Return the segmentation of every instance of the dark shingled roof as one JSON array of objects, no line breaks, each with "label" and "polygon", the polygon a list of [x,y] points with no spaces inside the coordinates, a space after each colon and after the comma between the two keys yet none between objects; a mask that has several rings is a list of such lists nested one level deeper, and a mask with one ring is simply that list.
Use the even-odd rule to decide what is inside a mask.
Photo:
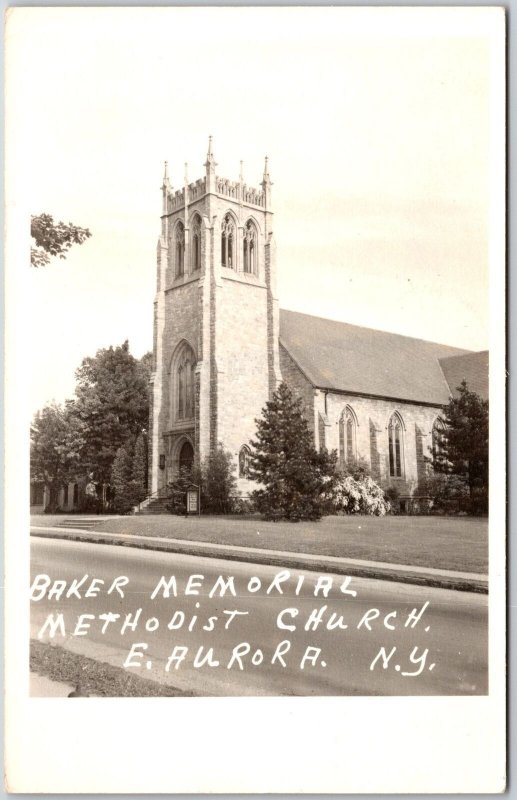
[{"label": "dark shingled roof", "polygon": [[488,400],[488,377],[489,355],[489,351],[481,351],[450,357],[440,358],[440,364],[449,387],[452,394],[457,394],[457,388],[463,380],[466,380],[468,387],[471,391],[475,392],[484,400]]},{"label": "dark shingled roof", "polygon": [[460,361],[478,355],[458,348],[312,316],[291,311],[280,310],[280,342],[315,387],[437,405],[446,405],[450,398],[450,390],[439,361],[468,363]]}]

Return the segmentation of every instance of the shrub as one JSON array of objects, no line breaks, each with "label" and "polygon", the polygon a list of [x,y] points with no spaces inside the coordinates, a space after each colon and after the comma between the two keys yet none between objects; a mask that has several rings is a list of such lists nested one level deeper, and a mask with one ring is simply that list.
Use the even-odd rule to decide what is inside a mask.
[{"label": "shrub", "polygon": [[389,512],[391,507],[389,502],[385,497],[382,489],[371,477],[366,476],[358,480],[350,475],[339,478],[334,482],[327,495],[334,513],[353,514],[364,514],[382,516]]},{"label": "shrub", "polygon": [[241,515],[252,514],[256,511],[255,506],[251,498],[246,498],[238,496],[233,496],[231,499],[231,513]]},{"label": "shrub", "polygon": [[343,477],[350,476],[357,480],[361,480],[372,475],[370,465],[367,460],[361,457],[357,458],[349,459],[347,462],[338,468],[338,474],[342,475]]},{"label": "shrub", "polygon": [[188,488],[193,485],[201,487],[201,513],[224,514],[231,513],[233,504],[232,496],[236,489],[236,483],[233,473],[233,466],[231,453],[224,451],[220,445],[216,451],[205,459],[200,469],[194,466],[192,470],[182,468],[178,477],[169,484],[170,499],[167,508],[172,514],[186,514],[186,495]]},{"label": "shrub", "polygon": [[428,477],[425,486],[425,490],[431,499],[431,513],[455,513],[469,511],[471,503],[468,484],[466,478],[455,474],[438,473]]},{"label": "shrub", "polygon": [[389,484],[382,487],[385,496],[390,505],[390,509],[391,513],[396,514],[400,513],[400,494],[399,489],[395,486]]},{"label": "shrub", "polygon": [[[188,488],[194,484],[199,485],[201,481],[201,476],[199,470],[195,468],[191,470],[186,467],[182,467],[178,476],[175,480],[168,484],[169,500],[166,507],[173,514],[182,515],[186,515],[186,496]],[[203,508],[203,497],[202,499],[202,510]]]}]

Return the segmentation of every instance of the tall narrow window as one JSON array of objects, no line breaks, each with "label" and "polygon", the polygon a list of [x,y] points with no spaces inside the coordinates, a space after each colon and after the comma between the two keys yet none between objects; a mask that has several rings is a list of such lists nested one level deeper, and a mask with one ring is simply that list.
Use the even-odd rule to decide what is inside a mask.
[{"label": "tall narrow window", "polygon": [[185,365],[185,417],[189,418],[193,416],[193,386],[192,377],[193,379],[192,367],[190,360],[186,360]]},{"label": "tall narrow window", "polygon": [[257,241],[256,230],[251,220],[248,220],[244,229],[243,248],[243,271],[249,273],[256,273],[256,245]]},{"label": "tall narrow window", "polygon": [[177,415],[179,419],[183,418],[185,414],[185,407],[184,403],[185,397],[185,368],[183,363],[178,366],[178,394]]},{"label": "tall narrow window", "polygon": [[191,267],[193,272],[201,268],[201,219],[197,214],[193,220],[191,229],[192,233],[191,244]]},{"label": "tall narrow window", "polygon": [[171,425],[178,421],[189,420],[194,417],[195,409],[195,357],[191,347],[184,341],[176,350],[171,362],[170,381],[170,419]]},{"label": "tall narrow window", "polygon": [[222,223],[221,234],[221,263],[223,267],[234,268],[234,243],[235,227],[231,216],[228,212],[225,216]]},{"label": "tall narrow window", "polygon": [[243,445],[239,452],[239,477],[244,478],[249,477],[250,470],[251,452],[247,445]]},{"label": "tall narrow window", "polygon": [[356,457],[356,420],[351,408],[347,406],[340,416],[339,423],[339,458],[341,466],[352,463]]},{"label": "tall narrow window", "polygon": [[180,277],[184,275],[184,262],[185,240],[185,232],[183,224],[181,222],[176,225],[175,232],[175,248],[176,258],[175,271],[176,277]]},{"label": "tall narrow window", "polygon": [[398,414],[394,414],[391,418],[389,423],[388,430],[389,460],[390,477],[403,477],[403,436],[402,421]]}]

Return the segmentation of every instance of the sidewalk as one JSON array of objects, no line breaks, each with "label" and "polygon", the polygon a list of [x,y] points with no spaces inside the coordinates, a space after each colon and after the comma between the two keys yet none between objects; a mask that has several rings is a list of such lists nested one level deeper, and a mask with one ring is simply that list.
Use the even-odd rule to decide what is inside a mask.
[{"label": "sidewalk", "polygon": [[69,684],[52,680],[47,677],[43,676],[31,671],[30,674],[30,697],[68,697],[75,687]]},{"label": "sidewalk", "polygon": [[477,574],[423,567],[309,554],[193,541],[189,540],[142,536],[134,534],[110,533],[97,530],[81,530],[77,528],[31,526],[31,535],[38,537],[134,547],[142,549],[245,562],[321,572],[401,582],[455,590],[488,593],[488,575]]}]

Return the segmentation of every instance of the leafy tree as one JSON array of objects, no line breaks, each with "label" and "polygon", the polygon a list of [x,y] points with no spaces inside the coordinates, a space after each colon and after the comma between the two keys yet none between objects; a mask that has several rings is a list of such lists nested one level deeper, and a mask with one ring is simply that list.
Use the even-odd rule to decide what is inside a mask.
[{"label": "leafy tree", "polygon": [[49,501],[46,509],[52,514],[58,507],[58,494],[63,485],[74,479],[79,463],[79,454],[83,443],[82,428],[79,422],[70,412],[70,406],[63,407],[54,403],[45,407],[36,413],[31,426],[31,449],[30,456],[31,480],[43,482],[49,491]]},{"label": "leafy tree", "polygon": [[96,482],[109,483],[113,463],[118,450],[129,441],[133,442],[148,424],[149,410],[148,384],[149,378],[149,364],[147,356],[140,361],[130,355],[128,341],[119,346],[99,350],[94,357],[85,358],[76,373],[77,384],[73,406],[73,413],[82,426],[84,439],[80,454],[80,460],[85,473],[94,472]]},{"label": "leafy tree", "polygon": [[324,492],[329,492],[329,484],[335,472],[336,452],[330,454],[325,450],[318,453],[314,448],[312,436],[302,412],[301,400],[295,399],[287,385],[282,383],[264,409],[261,419],[257,420],[257,438],[252,443],[252,454],[250,476],[261,483],[263,488],[256,490],[253,494],[258,510],[271,520],[285,519],[296,521],[303,519],[317,520],[321,517],[325,504]]},{"label": "leafy tree", "polygon": [[475,510],[484,510],[483,506],[487,507],[488,493],[488,475],[489,463],[488,440],[489,427],[488,418],[488,401],[483,400],[476,393],[469,390],[465,380],[457,389],[458,394],[451,399],[442,416],[443,426],[435,430],[431,461],[435,473],[458,476],[466,483],[471,498],[474,502]]},{"label": "leafy tree", "polygon": [[143,500],[147,495],[148,479],[148,460],[147,438],[143,431],[138,437],[136,441],[132,465],[132,479],[138,487],[139,491],[139,501]]},{"label": "leafy tree", "polygon": [[50,262],[50,258],[57,256],[62,259],[66,258],[69,249],[75,244],[81,244],[92,235],[89,229],[76,226],[72,223],[55,222],[50,214],[31,215],[31,234],[36,246],[31,248],[31,265],[35,267],[45,266]]}]

